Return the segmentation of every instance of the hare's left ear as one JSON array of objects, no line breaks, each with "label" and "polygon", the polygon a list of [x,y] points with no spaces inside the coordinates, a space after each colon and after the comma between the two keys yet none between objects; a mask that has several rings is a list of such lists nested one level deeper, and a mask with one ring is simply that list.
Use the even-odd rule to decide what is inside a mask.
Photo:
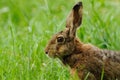
[{"label": "hare's left ear", "polygon": [[69,36],[70,38],[74,38],[76,34],[76,29],[81,25],[82,21],[82,11],[83,5],[82,7],[82,2],[78,2],[73,8],[69,15],[68,16],[66,22],[66,28],[69,28]]}]

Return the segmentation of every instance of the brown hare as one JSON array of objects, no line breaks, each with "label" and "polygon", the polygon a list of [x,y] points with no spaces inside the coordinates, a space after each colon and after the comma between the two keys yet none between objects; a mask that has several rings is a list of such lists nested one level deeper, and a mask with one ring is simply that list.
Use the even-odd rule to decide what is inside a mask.
[{"label": "brown hare", "polygon": [[66,26],[64,30],[59,32],[52,37],[52,38],[47,45],[45,49],[46,54],[47,54],[51,57],[56,57],[60,59],[65,65],[69,65],[74,72],[74,69],[77,73],[80,79],[83,80],[86,76],[88,73],[88,80],[101,80],[101,76],[103,72],[104,73],[103,78],[103,80],[120,80],[120,52],[118,52],[107,50],[100,49],[90,44],[85,44],[79,40],[80,39],[76,37],[76,32],[78,27],[81,25],[82,21],[82,11],[83,7],[82,2],[78,2],[73,8],[72,10],[68,16],[66,22]]}]

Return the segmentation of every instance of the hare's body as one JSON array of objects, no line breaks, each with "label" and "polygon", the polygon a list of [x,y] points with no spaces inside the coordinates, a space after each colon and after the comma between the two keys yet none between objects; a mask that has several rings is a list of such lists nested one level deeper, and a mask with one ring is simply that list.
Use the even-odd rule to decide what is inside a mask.
[{"label": "hare's body", "polygon": [[69,55],[65,56],[61,59],[63,63],[69,65],[72,69],[76,69],[80,78],[83,80],[86,76],[89,72],[90,73],[88,79],[89,80],[100,80],[102,75],[103,70],[104,68],[104,78],[102,79],[107,80],[116,80],[116,79],[120,80],[120,53],[107,50],[102,50],[97,48],[92,45],[88,44],[84,44],[80,42],[80,41],[76,39],[75,42],[75,50]]},{"label": "hare's body", "polygon": [[88,80],[101,80],[101,76],[103,76],[103,80],[120,80],[120,53],[118,52],[111,51],[107,50],[103,50],[98,48],[94,46],[89,44],[85,44],[81,42],[77,37],[76,39],[76,31],[77,29],[80,25],[82,21],[82,11],[83,5],[82,7],[82,2],[80,2],[74,6],[72,10],[67,19],[66,24],[66,28],[62,31],[54,35],[48,44],[45,50],[46,54],[47,54],[52,57],[58,57],[65,65],[69,65],[70,66],[72,70],[77,72],[80,79],[84,80],[87,74],[88,76]]}]

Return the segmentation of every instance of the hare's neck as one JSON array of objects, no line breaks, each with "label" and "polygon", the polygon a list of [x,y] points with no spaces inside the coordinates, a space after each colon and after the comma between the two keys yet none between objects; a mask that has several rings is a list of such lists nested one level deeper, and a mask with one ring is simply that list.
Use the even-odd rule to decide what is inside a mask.
[{"label": "hare's neck", "polygon": [[89,44],[84,44],[81,42],[79,41],[81,40],[76,39],[75,44],[75,48],[73,52],[69,55],[63,57],[62,60],[63,63],[68,65],[73,68],[77,65],[78,65],[78,63],[82,64],[86,63],[85,60],[86,57],[90,55],[93,55],[91,54],[95,52],[93,51],[97,51],[95,50],[99,49]]},{"label": "hare's neck", "polygon": [[66,64],[73,68],[76,64],[77,66],[77,64],[79,60],[82,56],[83,52],[81,48],[82,48],[83,43],[79,41],[81,40],[77,39],[75,41],[75,46],[73,52],[70,53],[72,54],[65,56],[61,59],[64,64],[66,65]]}]

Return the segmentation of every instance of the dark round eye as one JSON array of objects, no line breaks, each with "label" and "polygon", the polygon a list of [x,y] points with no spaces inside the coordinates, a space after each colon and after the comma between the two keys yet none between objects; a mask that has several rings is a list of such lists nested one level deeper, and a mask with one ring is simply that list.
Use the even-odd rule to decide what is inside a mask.
[{"label": "dark round eye", "polygon": [[64,42],[64,37],[58,37],[57,40],[57,42]]}]

